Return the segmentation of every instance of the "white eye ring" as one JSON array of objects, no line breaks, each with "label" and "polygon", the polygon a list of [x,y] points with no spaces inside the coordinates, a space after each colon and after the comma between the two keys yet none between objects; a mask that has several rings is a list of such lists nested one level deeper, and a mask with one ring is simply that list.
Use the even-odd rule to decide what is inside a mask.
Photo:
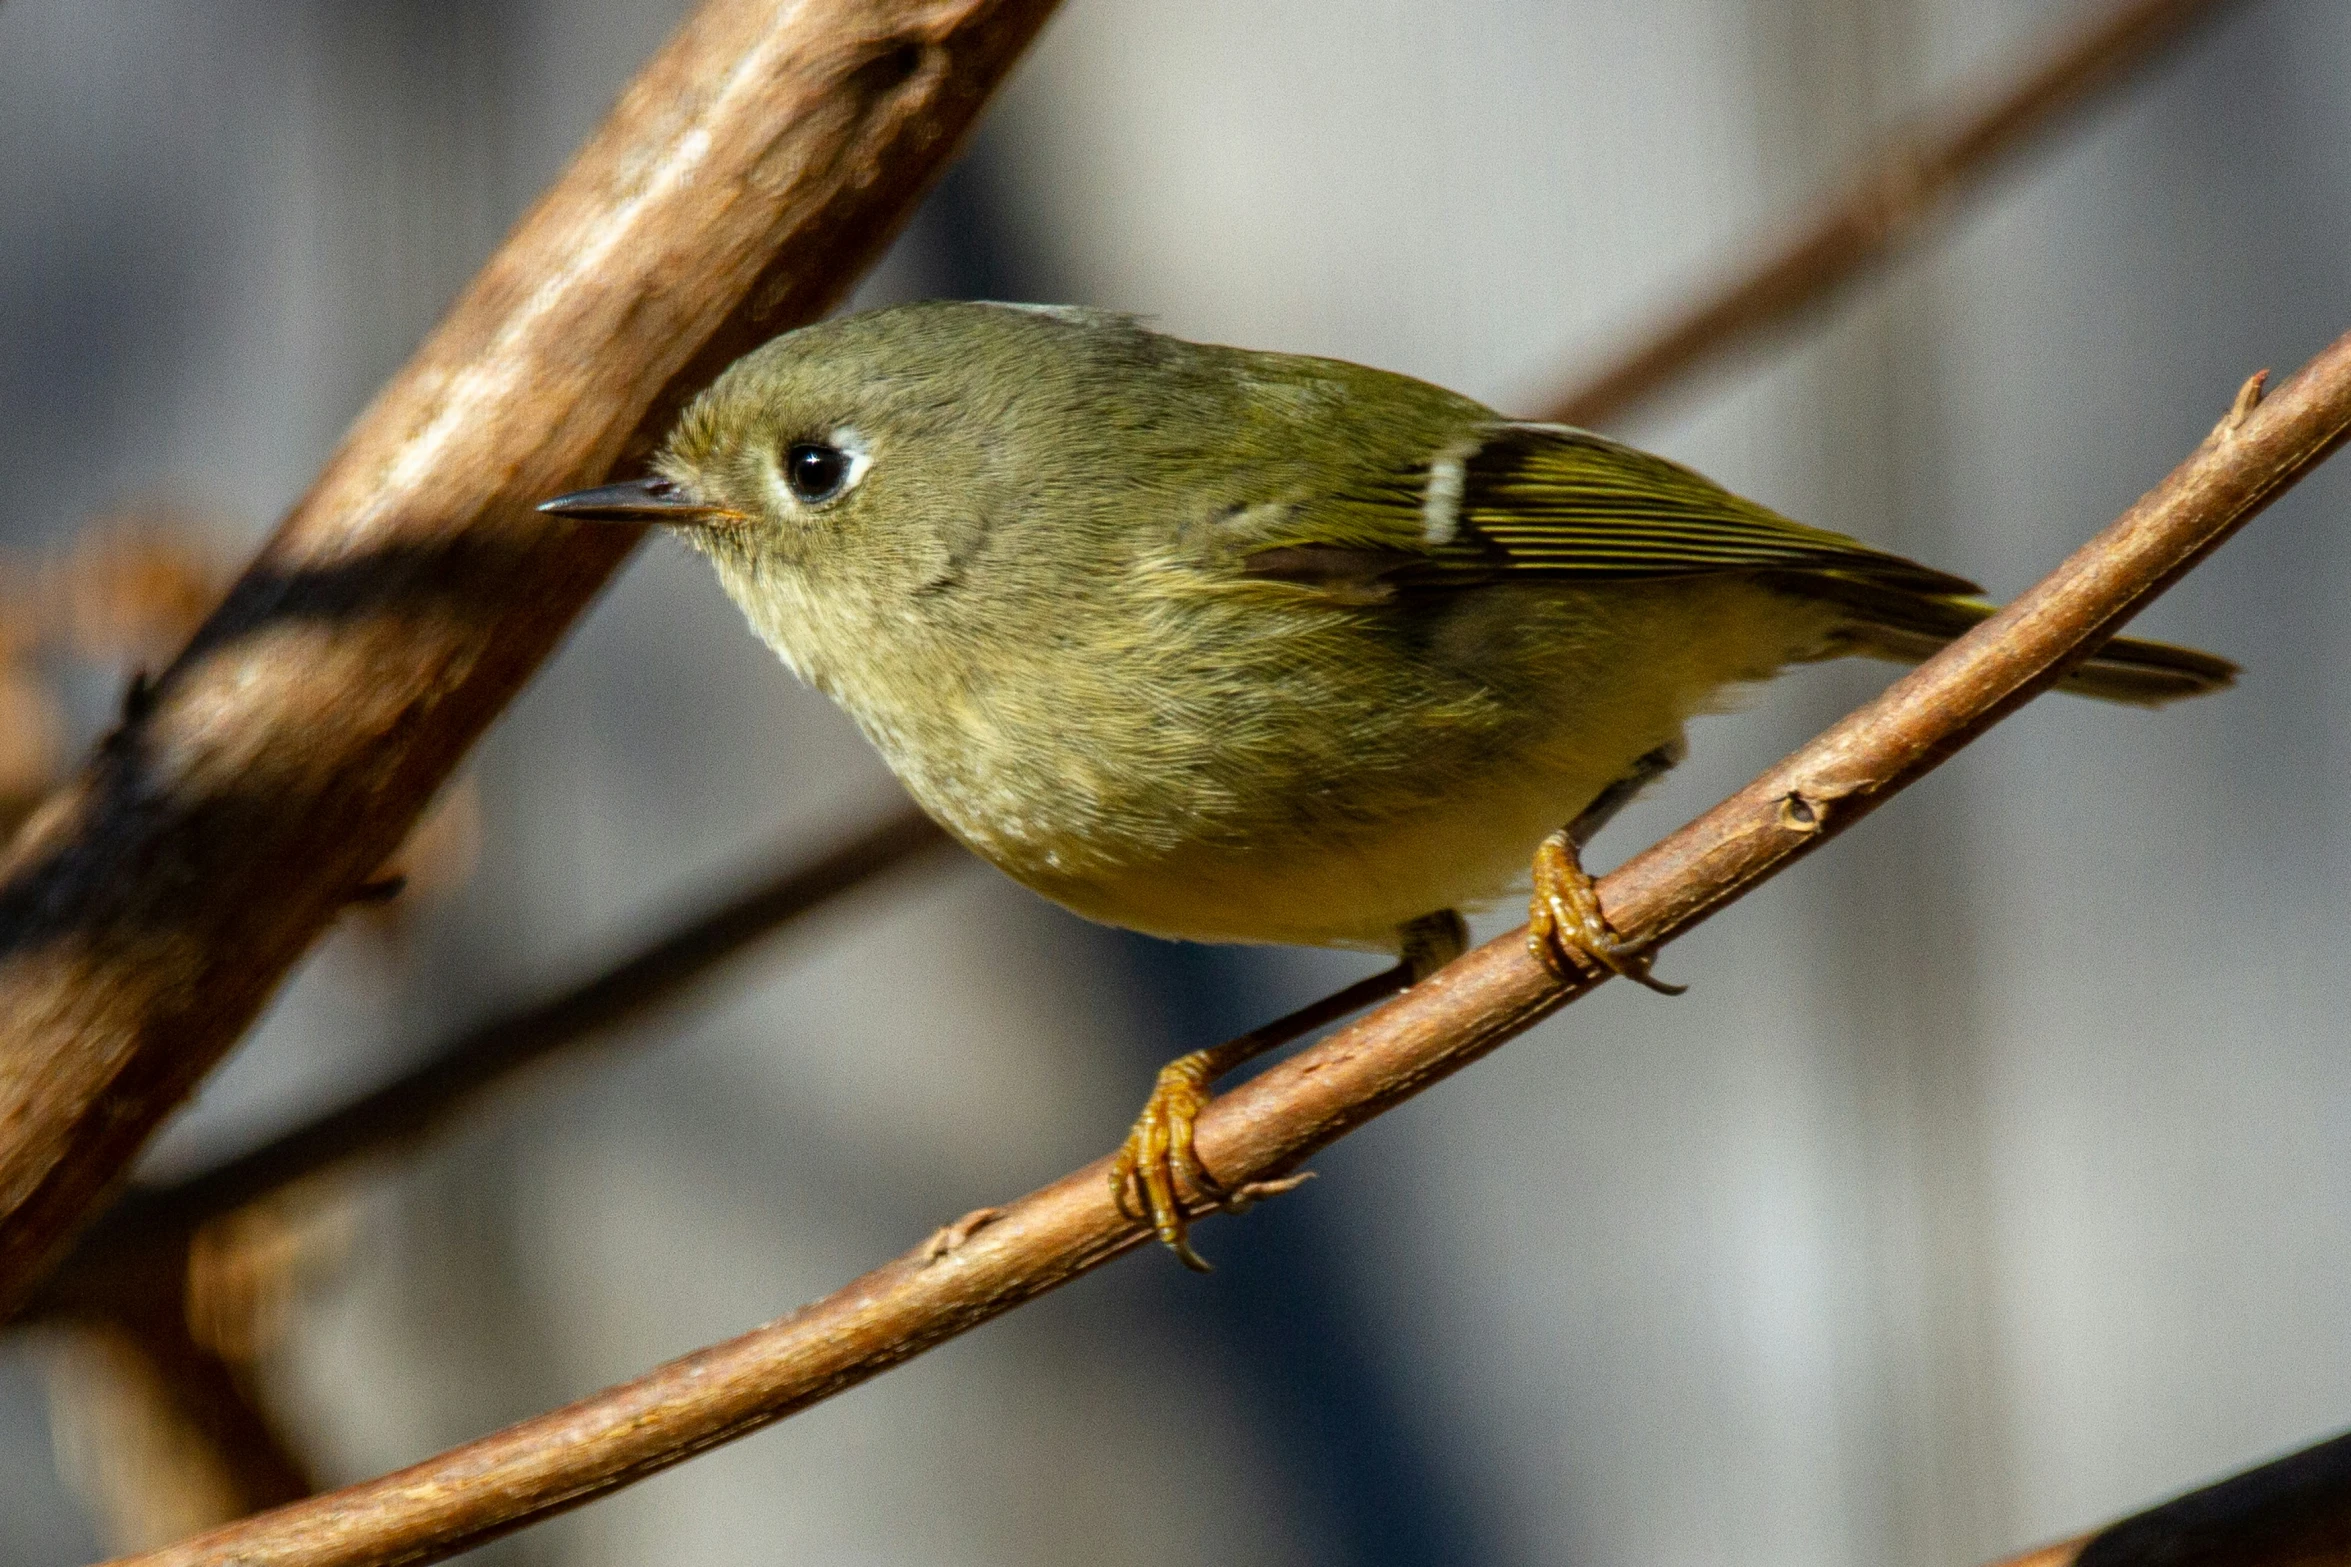
[{"label": "white eye ring", "polygon": [[872,464],[871,445],[858,429],[850,426],[843,426],[831,431],[827,441],[849,459],[847,472],[842,482],[839,493],[844,494],[855,488]]}]

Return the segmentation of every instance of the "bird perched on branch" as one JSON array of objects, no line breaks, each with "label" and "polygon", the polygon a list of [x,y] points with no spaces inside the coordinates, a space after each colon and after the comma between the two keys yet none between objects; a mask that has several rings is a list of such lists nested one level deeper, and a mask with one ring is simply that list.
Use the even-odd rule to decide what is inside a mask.
[{"label": "bird perched on branch", "polygon": [[[1969,581],[1777,515],[1674,463],[1584,430],[1518,421],[1420,380],[1344,362],[1179,341],[1116,314],[1072,308],[929,302],[854,315],[781,335],[734,365],[683,414],[647,478],[560,497],[541,509],[569,517],[667,523],[707,556],[756,631],[798,674],[847,708],[921,805],[972,849],[1027,886],[1095,920],[1196,940],[1338,945],[1396,952],[1417,978],[1461,950],[1461,916],[1532,874],[1529,941],[1553,969],[1616,973],[1667,990],[1608,926],[1577,852],[1607,816],[1682,756],[1684,721],[1789,664],[1854,654],[1913,663],[1993,613]],[[1185,1194],[1227,1196],[1191,1150],[1191,1120],[1231,1057],[1202,1051],[1168,1067],[1121,1155],[1113,1187],[1189,1263]],[[2116,639],[2064,683],[2081,694],[2148,706],[2228,685],[2234,666],[2191,649]]]}]

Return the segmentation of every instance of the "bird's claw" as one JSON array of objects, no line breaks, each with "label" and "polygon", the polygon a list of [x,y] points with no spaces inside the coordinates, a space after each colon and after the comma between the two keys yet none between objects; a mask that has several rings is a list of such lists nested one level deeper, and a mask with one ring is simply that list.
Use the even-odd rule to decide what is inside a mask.
[{"label": "bird's claw", "polygon": [[1229,1187],[1212,1175],[1198,1158],[1194,1140],[1195,1119],[1208,1102],[1210,1082],[1229,1064],[1218,1061],[1218,1051],[1203,1049],[1162,1067],[1153,1091],[1115,1159],[1109,1178],[1112,1198],[1121,1215],[1150,1223],[1160,1241],[1188,1267],[1201,1272],[1213,1271],[1188,1241],[1194,1208],[1204,1203],[1216,1211],[1238,1214],[1263,1199],[1290,1191],[1314,1177],[1310,1170]]},{"label": "bird's claw", "polygon": [[1659,980],[1651,973],[1652,953],[1627,943],[1606,921],[1593,880],[1583,867],[1571,834],[1563,828],[1547,836],[1537,849],[1533,864],[1533,894],[1530,902],[1528,940],[1532,955],[1560,979],[1615,974],[1664,995],[1681,995],[1688,988]]},{"label": "bird's claw", "polygon": [[1188,1235],[1191,1219],[1184,1202],[1184,1187],[1223,1206],[1233,1198],[1198,1161],[1193,1135],[1195,1118],[1208,1101],[1212,1066],[1206,1050],[1181,1057],[1161,1069],[1153,1090],[1116,1157],[1109,1179],[1113,1199],[1122,1215],[1151,1223],[1158,1237],[1187,1267],[1204,1272],[1211,1269],[1190,1245]]}]

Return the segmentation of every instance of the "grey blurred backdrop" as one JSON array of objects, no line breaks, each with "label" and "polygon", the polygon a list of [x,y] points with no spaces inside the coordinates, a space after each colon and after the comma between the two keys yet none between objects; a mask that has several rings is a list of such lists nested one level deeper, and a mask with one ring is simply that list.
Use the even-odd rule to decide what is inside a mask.
[{"label": "grey blurred backdrop", "polygon": [[[1214,1277],[1142,1255],[796,1420],[481,1553],[503,1563],[1966,1564],[2076,1529],[2351,1423],[2351,942],[2351,698],[2344,695],[2351,472],[2338,461],[2186,582],[2145,624],[2244,661],[2240,690],[2161,715],[2044,701],[1835,847],[1670,950],[1678,1003],[1617,985],[1332,1152],[1300,1195],[1202,1230]],[[1891,121],[2033,49],[2093,8],[2077,0],[1072,0],[865,296],[1041,297],[1141,310],[1179,334],[1361,359],[1527,409],[1831,184]],[[310,1278],[269,1373],[273,1404],[327,1479],[373,1474],[781,1313],[981,1202],[1029,1188],[1113,1144],[1161,1060],[1364,970],[1342,956],[1182,949],[1092,929],[967,861],[861,893],[623,1043],[532,1079],[411,1166],[353,1188],[342,1254]],[[676,0],[4,0],[0,14],[0,547],[37,552],[126,504],[199,512],[224,561],[246,552],[683,9]],[[1934,247],[1792,346],[1703,384],[1624,431],[1796,516],[1914,552],[2014,592],[2117,512],[2195,443],[2251,369],[2295,366],[2351,323],[2351,15],[2340,0],[2254,0],[2000,188]],[[419,902],[400,944],[338,933],[151,1159],[190,1169],[383,1077],[451,1027],[595,963],[749,862],[887,809],[895,790],[845,722],[755,645],[699,564],[654,541],[480,749],[481,861],[463,887]],[[1696,735],[1694,760],[1601,840],[1609,863],[1714,799],[1883,681],[1878,668],[1802,671]],[[51,1337],[0,1340],[0,1564],[51,1567],[106,1545],[49,1458]],[[116,678],[72,685],[86,739]]]}]

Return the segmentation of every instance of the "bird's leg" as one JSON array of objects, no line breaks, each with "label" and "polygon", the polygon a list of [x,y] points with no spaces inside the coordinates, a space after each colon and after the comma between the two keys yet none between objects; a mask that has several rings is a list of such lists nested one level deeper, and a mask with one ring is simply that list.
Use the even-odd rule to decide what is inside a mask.
[{"label": "bird's leg", "polygon": [[1401,926],[1398,931],[1400,964],[1409,970],[1408,984],[1418,983],[1460,956],[1467,949],[1469,933],[1466,922],[1458,912],[1448,909],[1417,918]]},{"label": "bird's leg", "polygon": [[1289,1190],[1308,1177],[1304,1174],[1228,1188],[1200,1163],[1193,1140],[1195,1119],[1209,1101],[1211,1083],[1242,1064],[1412,984],[1460,954],[1466,944],[1466,925],[1449,909],[1410,922],[1399,931],[1402,959],[1396,966],[1229,1041],[1179,1057],[1161,1069],[1152,1092],[1116,1158],[1110,1175],[1111,1194],[1121,1213],[1151,1222],[1160,1241],[1191,1269],[1207,1271],[1209,1266],[1188,1243],[1191,1214],[1186,1203],[1203,1199],[1222,1211],[1238,1212],[1260,1198]]},{"label": "bird's leg", "polygon": [[1651,954],[1629,946],[1605,920],[1593,880],[1581,863],[1580,850],[1618,810],[1682,758],[1683,747],[1677,742],[1642,755],[1628,774],[1603,790],[1574,821],[1543,839],[1533,860],[1533,893],[1530,902],[1528,940],[1533,955],[1563,980],[1580,971],[1628,978],[1663,995],[1679,995],[1688,988],[1657,980],[1651,972]]},{"label": "bird's leg", "polygon": [[1579,850],[1590,843],[1618,812],[1665,775],[1686,756],[1687,744],[1678,738],[1640,755],[1624,775],[1601,790],[1565,828],[1573,845]]}]

